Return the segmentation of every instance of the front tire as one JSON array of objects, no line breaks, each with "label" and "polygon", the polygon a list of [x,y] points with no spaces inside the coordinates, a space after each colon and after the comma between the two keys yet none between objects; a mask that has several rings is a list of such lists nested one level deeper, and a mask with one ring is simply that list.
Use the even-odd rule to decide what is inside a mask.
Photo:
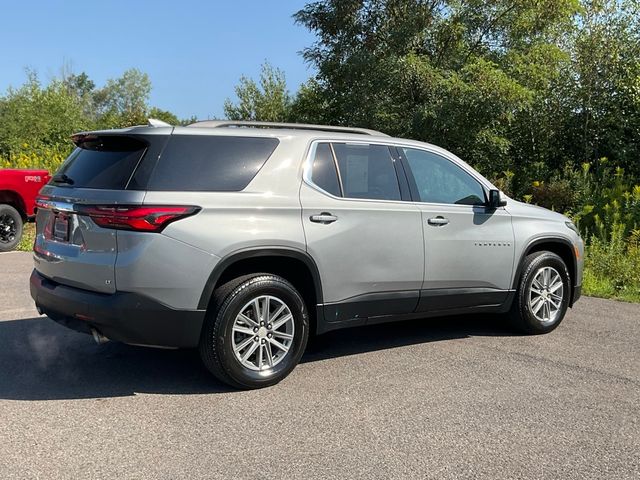
[{"label": "front tire", "polygon": [[509,314],[512,322],[517,329],[527,334],[538,334],[547,333],[555,329],[562,321],[568,308],[570,293],[570,276],[565,263],[557,254],[546,251],[532,253],[525,258],[518,290]]},{"label": "front tire", "polygon": [[231,281],[216,290],[204,325],[199,347],[201,357],[207,369],[220,380],[236,388],[253,389],[274,385],[286,377],[299,362],[306,347],[309,331],[309,319],[304,300],[294,287],[284,278],[270,274],[255,274],[244,276]]},{"label": "front tire", "polygon": [[3,204],[0,207],[0,252],[6,252],[14,250],[20,242],[23,231],[23,222],[20,213],[13,207],[9,205]]}]

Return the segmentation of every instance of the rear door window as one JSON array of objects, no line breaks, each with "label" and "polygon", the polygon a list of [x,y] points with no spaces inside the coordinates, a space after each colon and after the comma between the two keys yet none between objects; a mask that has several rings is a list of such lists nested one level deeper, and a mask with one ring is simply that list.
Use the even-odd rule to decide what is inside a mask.
[{"label": "rear door window", "polygon": [[338,197],[342,196],[341,189],[334,159],[330,144],[326,143],[321,143],[317,145],[312,170],[312,180],[315,185],[327,192]]},{"label": "rear door window", "polygon": [[147,190],[164,191],[240,191],[246,187],[271,155],[279,143],[278,139],[266,137],[212,136],[198,135],[173,135],[161,155],[147,185]]},{"label": "rear door window", "polygon": [[388,200],[401,200],[401,194],[398,179],[389,148],[385,145],[333,143],[333,144],[345,198],[354,198]]},{"label": "rear door window", "polygon": [[88,136],[77,142],[77,147],[65,161],[60,169],[49,183],[61,187],[100,189],[124,189],[132,175],[147,147],[146,143],[138,139],[128,137],[108,136]]}]

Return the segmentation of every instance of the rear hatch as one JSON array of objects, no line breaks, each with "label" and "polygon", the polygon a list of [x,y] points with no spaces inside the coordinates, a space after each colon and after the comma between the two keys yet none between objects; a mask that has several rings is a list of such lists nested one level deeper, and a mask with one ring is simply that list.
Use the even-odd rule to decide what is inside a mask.
[{"label": "rear hatch", "polygon": [[130,130],[76,135],[73,140],[77,147],[50,181],[41,191],[37,201],[36,232],[34,255],[37,271],[47,278],[66,285],[102,293],[112,293],[116,291],[115,266],[117,255],[117,231],[110,228],[103,228],[96,223],[96,212],[112,212],[120,206],[124,209],[143,204],[145,192],[137,187],[152,168],[170,133],[171,128],[159,128],[156,132],[137,135]]}]

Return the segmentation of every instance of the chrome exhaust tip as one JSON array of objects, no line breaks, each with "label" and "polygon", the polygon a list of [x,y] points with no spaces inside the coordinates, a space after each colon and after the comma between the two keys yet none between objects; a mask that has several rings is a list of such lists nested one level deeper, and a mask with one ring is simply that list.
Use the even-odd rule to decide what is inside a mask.
[{"label": "chrome exhaust tip", "polygon": [[94,328],[92,328],[91,331],[92,336],[97,345],[101,345],[108,342],[109,340],[108,338],[103,335]]}]

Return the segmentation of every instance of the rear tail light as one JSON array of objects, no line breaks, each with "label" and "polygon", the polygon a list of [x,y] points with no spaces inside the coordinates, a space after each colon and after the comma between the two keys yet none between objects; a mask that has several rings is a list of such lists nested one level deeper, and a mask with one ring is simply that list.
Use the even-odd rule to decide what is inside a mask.
[{"label": "rear tail light", "polygon": [[88,216],[98,225],[102,227],[121,230],[129,230],[145,232],[160,232],[169,224],[175,221],[192,215],[198,212],[201,208],[192,206],[132,206],[110,205],[94,205],[90,206],[77,206],[78,214]]},{"label": "rear tail light", "polygon": [[50,207],[50,202],[49,204],[50,197],[38,195],[35,199],[35,205],[34,212],[37,212],[37,208],[41,208],[45,209]]}]

